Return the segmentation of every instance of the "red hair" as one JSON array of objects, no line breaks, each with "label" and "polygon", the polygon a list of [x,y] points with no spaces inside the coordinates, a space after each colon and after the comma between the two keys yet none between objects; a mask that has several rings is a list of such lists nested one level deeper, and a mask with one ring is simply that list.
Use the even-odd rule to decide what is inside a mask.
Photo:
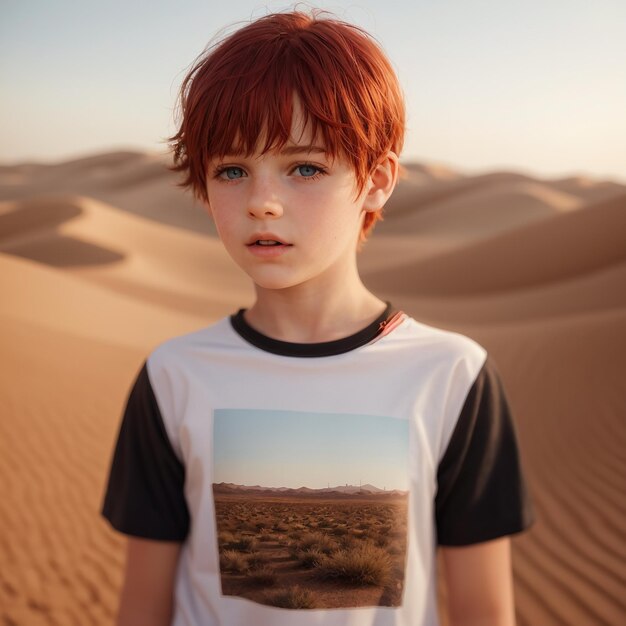
[{"label": "red hair", "polygon": [[[172,147],[174,164],[170,169],[185,172],[185,178],[178,186],[192,189],[194,196],[208,204],[206,185],[208,161],[232,152],[253,154],[264,129],[266,138],[262,153],[282,147],[290,137],[294,93],[299,98],[306,126],[310,124],[312,136],[321,138],[329,157],[345,157],[355,172],[358,194],[363,191],[368,177],[386,152],[392,151],[399,155],[403,145],[405,125],[404,100],[395,72],[381,48],[363,29],[342,21],[321,17],[326,13],[314,10],[311,15],[299,11],[266,15],[243,27],[205,51],[196,61],[184,79],[179,92],[181,118],[179,131],[168,139]],[[366,213],[359,243],[364,242],[377,220],[382,218],[382,207],[378,211]]]}]

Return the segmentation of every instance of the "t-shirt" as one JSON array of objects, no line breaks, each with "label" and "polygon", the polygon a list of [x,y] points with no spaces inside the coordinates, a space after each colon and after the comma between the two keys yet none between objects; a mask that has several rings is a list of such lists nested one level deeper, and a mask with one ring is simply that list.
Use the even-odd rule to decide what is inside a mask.
[{"label": "t-shirt", "polygon": [[208,326],[157,345],[142,364],[129,394],[112,462],[102,512],[116,530],[133,536],[183,543],[175,581],[173,626],[409,626],[437,626],[436,547],[472,544],[523,531],[534,522],[534,512],[522,469],[514,421],[494,360],[480,344],[465,335],[423,324],[387,303],[379,318],[358,332],[342,339],[319,343],[292,343],[265,336],[246,321],[244,308]]}]

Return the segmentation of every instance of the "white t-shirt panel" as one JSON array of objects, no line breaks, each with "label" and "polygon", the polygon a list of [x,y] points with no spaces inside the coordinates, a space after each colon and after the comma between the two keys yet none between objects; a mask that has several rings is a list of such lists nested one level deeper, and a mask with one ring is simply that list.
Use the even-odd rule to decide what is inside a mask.
[{"label": "white t-shirt panel", "polygon": [[[103,513],[119,531],[164,540],[184,541],[176,582],[174,626],[225,624],[283,624],[436,625],[435,552],[437,544],[462,545],[524,530],[533,518],[519,462],[514,425],[497,372],[483,347],[466,336],[421,324],[406,314],[392,331],[350,351],[326,357],[304,358],[274,354],[253,346],[235,331],[228,316],[206,328],[164,342],[149,354],[130,394],[113,463]],[[215,415],[231,415],[246,418],[271,414],[284,415],[304,423],[318,415],[321,423],[349,420],[365,451],[372,434],[359,433],[358,424],[378,424],[380,419],[406,422],[407,490],[406,554],[401,602],[397,605],[302,609],[279,608],[234,595],[223,595],[214,488],[216,480]],[[268,465],[264,459],[257,459],[259,469]],[[260,494],[249,490],[251,501]]]}]

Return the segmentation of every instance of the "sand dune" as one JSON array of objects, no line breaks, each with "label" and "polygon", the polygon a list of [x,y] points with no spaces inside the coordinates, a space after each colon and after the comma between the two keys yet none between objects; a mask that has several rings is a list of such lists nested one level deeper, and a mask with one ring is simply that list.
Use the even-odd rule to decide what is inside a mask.
[{"label": "sand dune", "polygon": [[[0,548],[3,566],[0,570],[0,613],[4,623],[22,626],[81,624],[112,624],[123,565],[123,540],[109,531],[97,515],[102,486],[102,473],[108,462],[108,445],[117,434],[117,420],[108,417],[116,414],[124,400],[128,382],[135,373],[146,348],[129,348],[112,341],[105,334],[101,341],[0,314],[3,364],[0,388],[3,409],[0,424],[0,468],[3,496],[0,500]],[[45,308],[39,308],[41,317],[47,317]]]},{"label": "sand dune", "polygon": [[[361,255],[361,266],[366,272],[395,266],[402,262],[408,265],[464,247],[473,242],[479,242],[507,232],[515,232],[521,227],[585,207],[592,204],[624,197],[625,187],[617,183],[586,180],[585,186],[577,179],[566,179],[554,181],[536,180],[516,173],[496,173],[467,179],[460,176],[424,181],[419,170],[415,174],[411,168],[406,179],[402,181],[385,210],[384,220],[376,225],[376,236]],[[384,251],[393,245],[394,255],[387,255]]]},{"label": "sand dune", "polygon": [[215,229],[202,208],[189,193],[182,193],[176,185],[177,179],[165,167],[169,161],[160,153],[116,152],[92,156],[51,165],[35,164],[0,166],[0,200],[28,199],[35,195],[57,194],[80,195],[101,201],[129,213],[149,218],[148,219],[196,233],[215,234]]},{"label": "sand dune", "polygon": [[484,236],[503,230],[508,230],[562,212],[579,208],[584,202],[573,194],[551,189],[548,185],[525,181],[506,181],[472,187],[462,191],[454,190],[433,200],[429,199],[426,206],[418,211],[411,208],[411,194],[406,198],[399,196],[400,205],[394,205],[388,213],[386,220],[388,233],[394,230],[400,232],[408,230],[434,236],[447,236],[458,240],[473,236]]},{"label": "sand dune", "polygon": [[[552,190],[552,198],[560,198],[560,194],[566,196],[557,202],[562,205],[573,202],[567,196],[586,202],[604,200],[620,195],[624,192],[623,184],[611,181],[594,181],[590,179],[575,178],[557,179],[536,179],[524,174],[512,172],[494,172],[472,176],[452,175],[426,180],[419,169],[408,168],[408,175],[402,179],[388,207],[388,213],[398,215],[402,213],[419,214],[419,209],[432,207],[459,197],[470,197],[486,193],[493,196],[493,189],[505,194],[527,189],[536,195],[543,195],[549,199]],[[510,209],[505,205],[502,209],[506,213]],[[407,198],[408,204],[403,202]]]},{"label": "sand dune", "polygon": [[[161,340],[201,327],[252,302],[253,289],[222,248],[202,207],[178,189],[162,155],[115,151],[53,164],[29,163],[0,165],[0,315],[3,367],[0,379],[0,474],[4,496],[0,501],[0,613],[3,623],[21,625],[112,624],[121,580],[124,542],[98,515],[110,455],[129,385],[147,352]],[[513,538],[515,585],[519,626],[620,625],[626,620],[623,475],[626,469],[623,383],[626,366],[626,184],[581,177],[541,179],[510,171],[470,175],[440,165],[407,164],[407,175],[358,260],[366,285],[425,323],[465,333],[485,345],[499,366],[516,418],[529,480],[539,519],[532,531]]]},{"label": "sand dune", "polygon": [[201,316],[216,314],[227,302],[250,299],[252,294],[250,287],[218,241],[193,233],[175,229],[131,215],[92,199],[80,196],[41,196],[9,203],[11,209],[0,214],[0,239],[0,252],[35,261],[41,265],[65,269],[62,278],[70,274],[89,279],[90,284],[99,284],[120,293],[132,295],[132,299],[158,304],[168,308]]},{"label": "sand dune", "polygon": [[626,194],[577,210],[571,210],[478,242],[458,248],[451,252],[429,259],[420,265],[399,265],[390,270],[368,274],[368,281],[375,286],[384,286],[391,291],[445,295],[466,295],[516,289],[573,278],[596,271],[626,259],[624,236],[626,232]]},{"label": "sand dune", "polygon": [[622,289],[626,281],[626,261],[609,266],[605,269],[566,280],[519,289],[472,295],[450,296],[424,296],[395,292],[389,294],[393,301],[404,310],[411,311],[415,317],[435,326],[453,327],[463,324],[495,326],[509,323],[566,317],[586,312],[605,311],[624,308],[626,304],[626,290]]},{"label": "sand dune", "polygon": [[623,522],[626,511],[623,494],[626,459],[623,454],[626,437],[623,426],[624,402],[623,382],[626,365],[626,308],[486,328],[464,327],[465,332],[487,345],[503,371],[507,372],[507,385],[516,414],[538,514],[538,524],[531,532],[516,539],[515,565],[516,585],[521,626],[536,624],[621,624],[624,616],[623,586],[626,569],[624,565],[626,529]]},{"label": "sand dune", "polygon": [[162,337],[165,328],[169,328],[175,333],[196,328],[202,325],[205,318],[156,306],[129,295],[116,293],[106,288],[71,275],[64,274],[31,261],[17,259],[0,253],[0,283],[3,293],[10,293],[12,297],[0,299],[0,313],[8,320],[21,320],[41,327],[88,339],[106,341],[119,346],[139,348],[154,344]]}]

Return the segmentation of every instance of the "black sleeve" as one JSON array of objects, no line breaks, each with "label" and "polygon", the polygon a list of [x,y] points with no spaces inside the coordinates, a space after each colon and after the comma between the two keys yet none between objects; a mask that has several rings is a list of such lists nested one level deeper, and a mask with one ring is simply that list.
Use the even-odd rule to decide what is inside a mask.
[{"label": "black sleeve", "polygon": [[187,535],[189,527],[189,514],[184,494],[185,471],[183,465],[176,455],[167,434],[149,377],[145,360],[128,397],[113,456],[101,513],[115,529],[125,534],[151,539],[170,541],[183,541]]},{"label": "black sleeve", "polygon": [[520,532],[531,526],[535,520],[534,509],[522,470],[515,424],[496,365],[488,355],[467,396],[445,452],[438,465],[435,510],[438,544],[451,546],[477,543]]}]

